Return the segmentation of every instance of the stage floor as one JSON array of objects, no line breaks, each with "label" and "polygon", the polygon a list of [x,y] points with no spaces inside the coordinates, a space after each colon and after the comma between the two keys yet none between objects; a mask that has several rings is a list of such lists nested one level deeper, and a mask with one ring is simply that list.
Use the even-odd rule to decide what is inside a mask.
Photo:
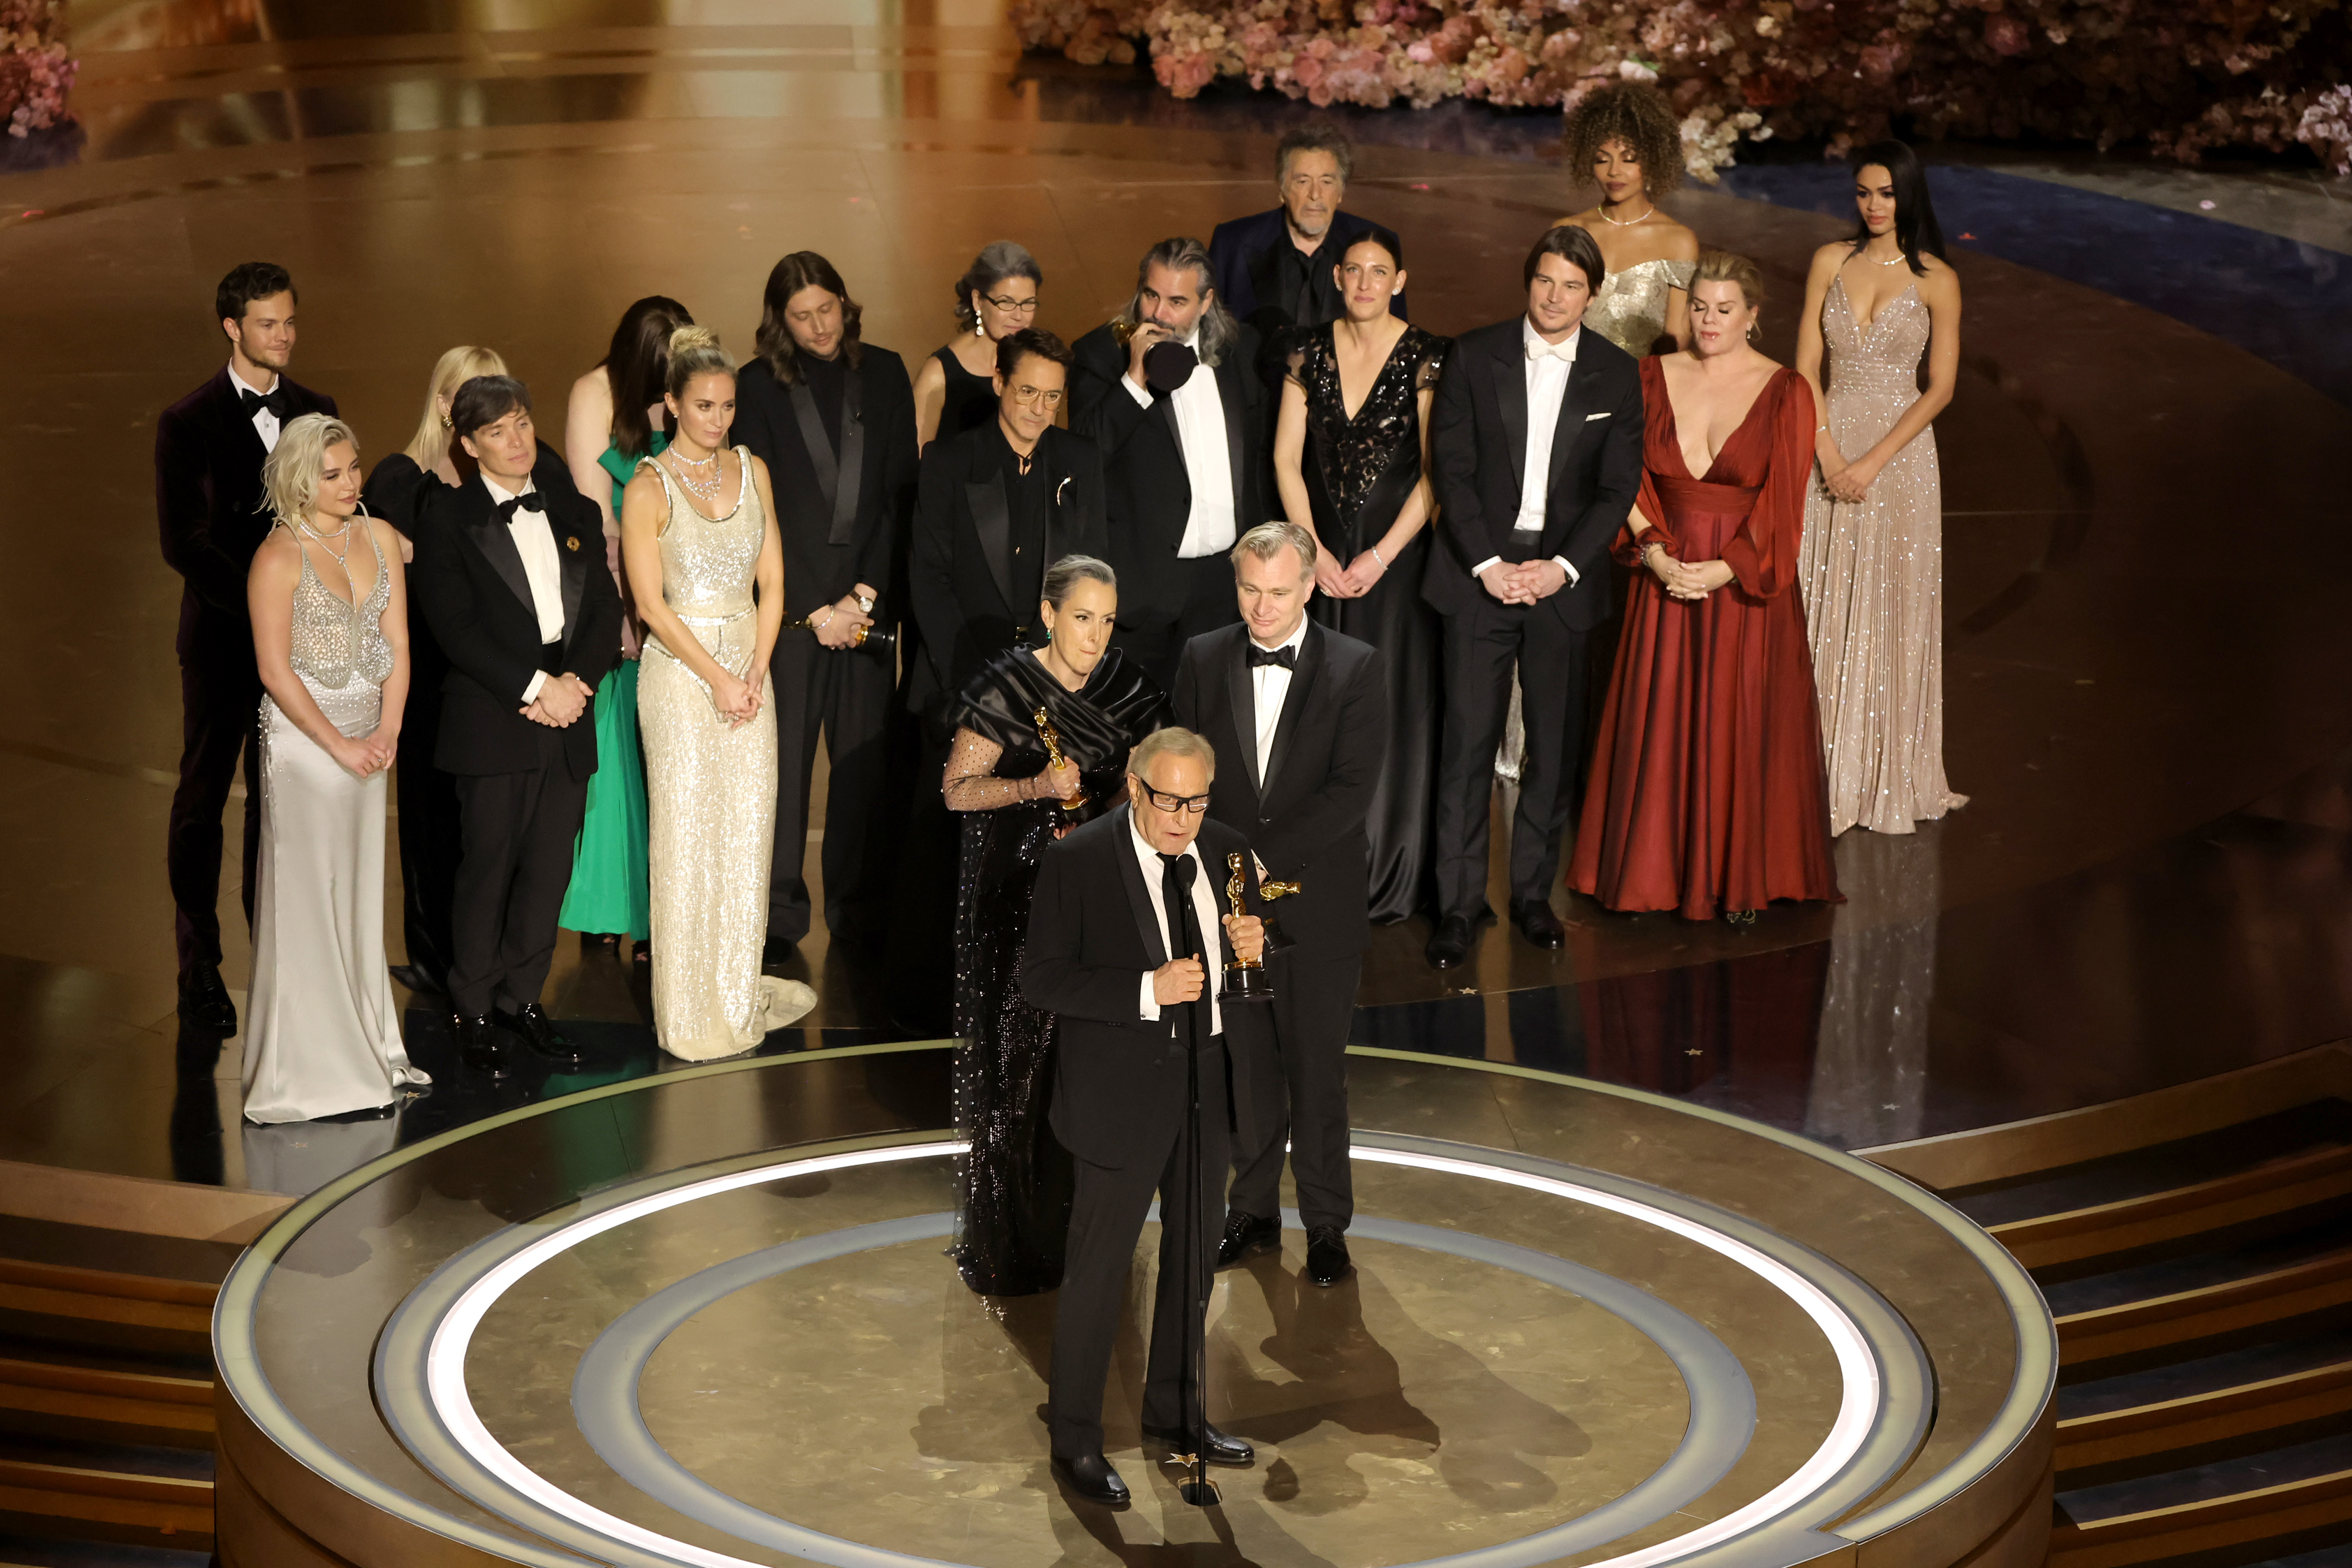
[{"label": "stage floor", "polygon": [[[991,5],[845,12],[617,3],[501,12],[502,31],[449,26],[406,7],[172,4],[79,7],[87,123],[78,162],[1,176],[0,251],[19,370],[0,390],[10,549],[0,664],[0,1156],[233,1184],[289,1183],[320,1147],[415,1140],[543,1095],[656,1069],[643,984],[567,939],[550,999],[595,1054],[585,1075],[467,1082],[448,1057],[432,997],[410,1012],[412,1049],[442,1080],[399,1124],[241,1139],[236,1045],[180,1035],[172,1016],[171,910],[161,863],[179,712],[170,650],[180,586],[155,552],[147,461],[154,413],[217,365],[206,300],[226,267],[253,254],[285,262],[302,283],[304,381],[333,392],[373,459],[411,428],[424,377],[442,347],[495,344],[551,405],[632,297],[657,289],[681,298],[738,349],[749,345],[761,281],[775,256],[815,247],[837,261],[866,306],[867,338],[913,360],[948,331],[946,285],[981,243],[1013,235],[1048,272],[1044,324],[1075,337],[1119,303],[1148,243],[1265,205],[1271,135],[1305,108],[1249,100],[1171,104],[1133,74],[1021,58]],[[1542,1066],[1738,1111],[1848,1148],[2109,1100],[2352,1034],[2352,626],[2335,603],[2352,548],[2341,529],[2335,456],[2352,445],[2352,412],[2245,323],[2232,257],[2261,252],[2263,287],[2305,257],[2313,293],[2306,344],[2340,333],[2341,258],[2314,228],[2284,262],[2259,248],[2280,237],[2120,199],[2095,211],[2058,181],[1975,171],[1955,191],[2007,226],[1981,242],[1958,222],[1969,325],[1959,396],[1937,426],[1945,495],[1949,770],[1971,804],[1914,837],[1849,834],[1837,846],[1847,903],[1775,910],[1749,930],[1620,915],[1559,894],[1571,941],[1564,952],[1486,931],[1473,966],[1451,975],[1421,963],[1418,921],[1380,931],[1361,997],[1357,1043]],[[1350,205],[1400,228],[1412,249],[1415,319],[1443,332],[1509,314],[1534,231],[1584,198],[1539,154],[1540,119],[1465,111],[1369,115]],[[1803,168],[1747,170],[1721,191],[1686,190],[1669,204],[1705,240],[1755,254],[1776,289],[1767,347],[1785,354],[1805,258],[1842,222],[1800,200]],[[820,931],[793,969],[821,996],[809,1024],[770,1041],[788,1051],[889,1037],[885,984]],[[2074,279],[2021,264],[2018,231],[2046,216],[2102,255]],[[2160,258],[2211,280],[2201,328],[2144,302],[2167,297],[2147,281]],[[224,884],[231,985],[242,985],[244,923],[236,912],[236,802]],[[2129,217],[2157,214],[2171,247],[2151,249]]]}]

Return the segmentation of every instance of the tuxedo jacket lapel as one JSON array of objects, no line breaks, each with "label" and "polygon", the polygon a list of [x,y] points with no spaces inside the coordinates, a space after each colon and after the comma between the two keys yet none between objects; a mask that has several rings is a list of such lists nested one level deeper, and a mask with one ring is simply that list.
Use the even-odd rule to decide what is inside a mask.
[{"label": "tuxedo jacket lapel", "polygon": [[1005,606],[1016,617],[1020,616],[1023,607],[1015,604],[1010,568],[1010,526],[1009,501],[1002,471],[995,468],[993,452],[987,455],[993,470],[984,482],[966,482],[964,489],[982,557]]},{"label": "tuxedo jacket lapel", "polygon": [[804,382],[795,382],[786,389],[802,440],[823,500],[837,511],[837,500],[840,485],[840,466],[824,428],[812,392]]},{"label": "tuxedo jacket lapel", "polygon": [[1231,490],[1238,518],[1247,492],[1244,484],[1244,451],[1243,424],[1246,402],[1240,378],[1250,372],[1230,357],[1215,368],[1231,469]]},{"label": "tuxedo jacket lapel", "polygon": [[1076,542],[1085,536],[1084,497],[1077,496],[1061,442],[1055,438],[1062,433],[1057,427],[1048,426],[1043,433],[1036,458],[1044,464],[1049,492],[1043,560],[1048,564],[1075,551]]},{"label": "tuxedo jacket lapel", "polygon": [[[587,552],[580,547],[579,536],[561,531],[551,514],[542,514],[556,545],[560,570],[561,597],[564,617],[565,643],[568,651],[573,634],[581,624],[580,611],[588,569]],[[598,569],[602,569],[603,563],[599,551]]]},{"label": "tuxedo jacket lapel", "polygon": [[1150,968],[1156,969],[1168,962],[1166,946],[1161,934],[1160,922],[1143,880],[1143,870],[1132,846],[1134,834],[1130,807],[1120,807],[1118,830],[1110,839],[1108,852],[1112,854],[1139,932]]},{"label": "tuxedo jacket lapel", "polygon": [[1556,489],[1569,452],[1581,435],[1597,374],[1588,356],[1581,355],[1572,363],[1563,392],[1559,417],[1549,447],[1547,492]]},{"label": "tuxedo jacket lapel", "polygon": [[484,557],[528,611],[536,616],[536,608],[522,560],[506,524],[502,521],[478,475],[467,485],[465,494],[470,515],[467,518],[467,532]]},{"label": "tuxedo jacket lapel", "polygon": [[1265,778],[1260,784],[1260,799],[1264,799],[1275,774],[1278,773],[1297,738],[1297,730],[1325,661],[1322,627],[1310,620],[1300,647],[1271,745]]},{"label": "tuxedo jacket lapel", "polygon": [[1255,689],[1247,657],[1249,640],[1245,627],[1231,641],[1231,650],[1225,661],[1228,694],[1236,741],[1254,787],[1263,800],[1264,789],[1255,743]]},{"label": "tuxedo jacket lapel", "polygon": [[1515,492],[1521,489],[1525,482],[1525,458],[1528,423],[1528,406],[1526,384],[1525,355],[1517,333],[1509,337],[1507,347],[1498,347],[1492,358],[1491,368]]},{"label": "tuxedo jacket lapel", "polygon": [[838,467],[838,488],[833,497],[834,506],[829,542],[836,546],[852,543],[859,504],[864,461],[865,434],[862,415],[862,380],[854,364],[846,371],[842,416],[842,447]]}]

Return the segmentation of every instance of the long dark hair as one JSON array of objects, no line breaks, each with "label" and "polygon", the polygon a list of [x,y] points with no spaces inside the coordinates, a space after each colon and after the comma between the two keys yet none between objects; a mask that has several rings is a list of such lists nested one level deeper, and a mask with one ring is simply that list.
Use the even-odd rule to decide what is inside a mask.
[{"label": "long dark hair", "polygon": [[[1912,149],[1900,140],[1885,140],[1859,148],[1849,154],[1849,169],[1857,179],[1866,167],[1875,165],[1887,168],[1895,198],[1895,237],[1913,273],[1925,276],[1922,253],[1946,259],[1944,238],[1935,214],[1924,168]],[[1867,226],[1860,226],[1851,244],[1857,253],[1870,241]]]},{"label": "long dark hair", "polygon": [[647,408],[662,399],[666,387],[670,335],[678,328],[694,324],[688,309],[673,299],[656,295],[638,300],[625,309],[601,366],[605,371],[613,404],[611,439],[623,457],[646,457],[650,451],[652,432],[647,418]]},{"label": "long dark hair", "polygon": [[782,384],[793,384],[801,380],[797,347],[789,331],[785,310],[790,299],[805,288],[817,287],[835,294],[842,302],[844,352],[853,368],[862,361],[860,329],[862,308],[849,295],[838,272],[825,258],[811,250],[787,254],[772,268],[764,288],[762,317],[755,340],[756,352]]}]

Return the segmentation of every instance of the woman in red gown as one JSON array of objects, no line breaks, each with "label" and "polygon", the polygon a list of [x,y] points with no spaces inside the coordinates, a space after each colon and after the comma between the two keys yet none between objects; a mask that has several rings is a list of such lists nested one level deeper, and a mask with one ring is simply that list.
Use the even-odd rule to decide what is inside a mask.
[{"label": "woman in red gown", "polygon": [[1644,471],[1635,508],[1617,542],[1618,558],[1637,566],[1568,879],[1570,886],[1618,910],[1676,910],[1685,918],[1747,921],[1773,899],[1835,900],[1822,749],[1801,599],[1794,587],[1818,415],[1808,382],[1749,345],[1763,289],[1753,262],[1715,252],[1703,258],[1691,284],[1691,350],[1643,360]]}]

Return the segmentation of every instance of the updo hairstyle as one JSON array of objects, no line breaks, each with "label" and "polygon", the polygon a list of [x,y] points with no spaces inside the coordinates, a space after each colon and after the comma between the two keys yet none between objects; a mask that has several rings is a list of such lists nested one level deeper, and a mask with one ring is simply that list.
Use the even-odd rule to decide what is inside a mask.
[{"label": "updo hairstyle", "polygon": [[1693,291],[1702,282],[1730,281],[1739,288],[1750,310],[1759,309],[1766,300],[1767,295],[1760,269],[1756,262],[1745,256],[1720,250],[1703,251],[1689,285]]},{"label": "updo hairstyle", "polygon": [[1116,573],[1108,563],[1097,558],[1081,554],[1069,554],[1053,563],[1044,574],[1041,598],[1059,612],[1079,582],[1088,581],[1099,584],[1117,591]]},{"label": "updo hairstyle", "polygon": [[672,397],[683,397],[685,389],[696,376],[707,374],[723,374],[732,378],[737,371],[736,362],[721,347],[717,332],[707,327],[688,323],[673,330],[668,339],[668,365],[665,390]]}]

